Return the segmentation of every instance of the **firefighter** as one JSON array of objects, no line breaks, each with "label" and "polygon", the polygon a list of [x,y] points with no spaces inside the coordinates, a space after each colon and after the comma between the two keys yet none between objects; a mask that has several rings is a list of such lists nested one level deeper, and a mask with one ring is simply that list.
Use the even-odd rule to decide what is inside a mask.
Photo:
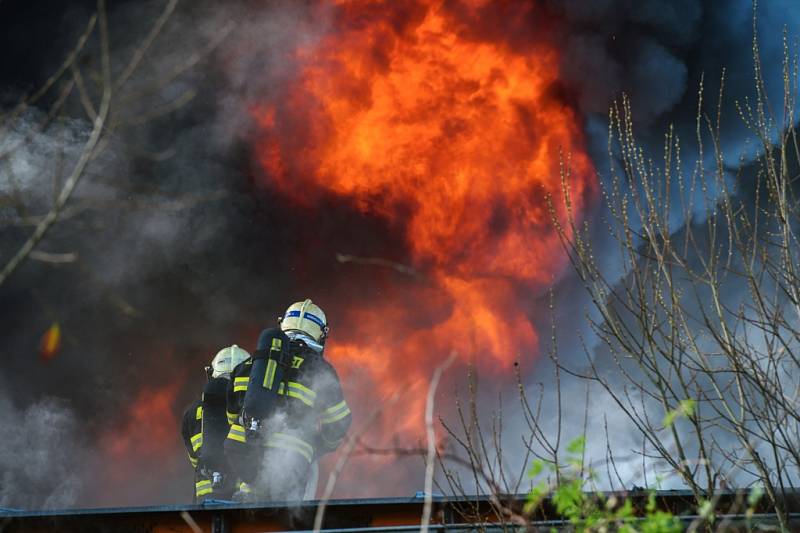
[{"label": "firefighter", "polygon": [[226,414],[226,394],[231,372],[237,365],[250,357],[248,352],[235,344],[219,351],[206,369],[207,381],[200,400],[193,403],[184,414],[182,425],[182,436],[190,462],[195,470],[195,486],[194,499],[196,503],[208,499],[225,499],[230,497],[234,490],[247,490],[247,486],[239,486],[225,477],[229,469],[226,465],[223,449],[223,444],[229,429],[229,424]]},{"label": "firefighter", "polygon": [[266,329],[261,333],[254,355],[233,370],[227,396],[228,419],[231,424],[225,444],[226,455],[237,474],[253,488],[252,500],[295,501],[314,496],[305,490],[319,457],[336,449],[342,441],[351,423],[351,412],[343,396],[337,373],[324,356],[324,347],[329,331],[325,313],[308,299],[291,305],[279,320],[279,328]]}]

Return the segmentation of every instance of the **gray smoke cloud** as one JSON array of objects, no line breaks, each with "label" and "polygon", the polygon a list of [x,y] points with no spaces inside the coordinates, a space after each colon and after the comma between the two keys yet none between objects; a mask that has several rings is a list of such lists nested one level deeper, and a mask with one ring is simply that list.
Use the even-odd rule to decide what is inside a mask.
[{"label": "gray smoke cloud", "polygon": [[[20,118],[0,126],[0,152],[3,156],[6,178],[0,182],[0,192],[7,194],[17,193],[27,195],[40,207],[47,200],[52,200],[54,174],[53,161],[62,160],[64,167],[75,162],[90,129],[84,121],[65,119],[53,124],[44,129],[39,126],[46,120],[39,111],[31,110]],[[6,207],[3,211],[7,213],[11,210]]]},{"label": "gray smoke cloud", "polygon": [[48,509],[70,507],[76,503],[87,479],[87,457],[90,452],[86,447],[87,440],[80,419],[67,403],[59,399],[45,397],[30,405],[18,408],[5,394],[0,397],[0,415],[8,422],[3,431],[3,443],[0,449],[0,507]]},{"label": "gray smoke cloud", "polygon": [[[624,92],[631,98],[635,134],[649,157],[657,161],[663,157],[663,136],[671,123],[682,140],[683,176],[688,178],[699,157],[694,132],[700,78],[704,76],[706,112],[715,117],[720,73],[726,68],[726,95],[723,105],[721,149],[729,164],[752,161],[760,152],[753,144],[754,136],[740,121],[734,104],[755,96],[752,3],[747,1],[707,2],[690,0],[679,2],[633,2],[612,0],[600,2],[549,2],[550,9],[569,20],[562,35],[562,78],[585,117],[585,131],[601,181],[609,182],[608,106]],[[562,444],[580,435],[586,435],[587,462],[603,465],[596,472],[600,488],[646,486],[665,489],[686,487],[680,478],[662,462],[641,455],[642,448],[652,451],[632,422],[602,387],[563,373],[560,379],[563,403],[556,404],[552,363],[544,358],[537,365],[528,385],[536,392],[540,383],[545,392],[540,421],[547,436],[555,440],[559,421],[562,427]],[[559,360],[578,373],[587,374],[586,360],[592,360],[609,384],[621,391],[630,384],[588,326],[588,320],[603,322],[577,281],[569,276],[555,287],[555,316]],[[783,103],[781,29],[787,26],[790,43],[797,43],[800,15],[790,2],[760,3],[756,12],[760,55],[767,94],[776,112]],[[608,237],[603,221],[611,217],[602,205],[592,216],[594,249],[606,280],[621,291],[624,284],[622,264],[614,241]],[[516,399],[503,403],[509,418],[505,454],[509,472],[520,472],[526,465],[517,463],[529,450],[515,436],[528,430]],[[745,300],[747,288],[742,280],[729,279],[723,290],[724,304],[735,310]],[[752,173],[747,171],[736,179],[730,173],[730,183],[742,188],[736,201],[752,209]],[[716,455],[714,461],[731,469],[729,482],[744,486],[753,481],[753,476]],[[651,399],[633,394],[634,403],[660,421],[664,409]],[[680,240],[684,218],[679,201],[673,201],[673,237]],[[724,431],[711,431],[707,436],[731,451],[739,444]],[[704,234],[703,201],[698,201],[693,232]],[[791,387],[799,377],[791,367],[779,378]],[[690,457],[698,456],[697,444],[689,437],[683,443]],[[632,360],[622,365],[634,379],[642,377]],[[613,453],[617,470],[605,469],[609,448]],[[671,433],[663,432],[663,442],[669,449],[676,449]],[[692,430],[681,420],[675,423],[685,438]],[[689,312],[699,317],[701,304],[695,301]],[[697,408],[704,416],[713,411],[708,404]],[[737,332],[753,340],[761,332]],[[720,350],[710,342],[706,347],[710,354]],[[690,294],[691,283],[677,289]],[[550,324],[543,322],[538,330],[546,331]],[[714,168],[707,151],[707,168]],[[532,447],[542,454],[541,446]]]},{"label": "gray smoke cloud", "polygon": [[[661,150],[662,136],[669,124],[674,124],[677,133],[689,146],[694,138],[695,120],[701,77],[705,78],[705,99],[715,104],[724,67],[726,96],[722,110],[725,120],[722,135],[722,150],[732,161],[744,154],[750,160],[754,154],[745,141],[753,138],[738,118],[735,102],[755,95],[753,55],[753,3],[747,0],[727,0],[720,2],[697,0],[632,2],[628,0],[609,0],[601,2],[555,1],[547,3],[553,11],[569,21],[561,38],[563,42],[561,61],[564,80],[585,114],[591,150],[602,171],[606,160],[607,114],[611,102],[625,93],[630,96],[639,138],[657,154]],[[755,12],[760,55],[768,97],[776,110],[783,102],[782,76],[783,44],[780,33],[785,26],[793,40],[800,22],[800,16],[790,1],[761,2]],[[690,145],[684,159],[693,162],[693,149]]]}]

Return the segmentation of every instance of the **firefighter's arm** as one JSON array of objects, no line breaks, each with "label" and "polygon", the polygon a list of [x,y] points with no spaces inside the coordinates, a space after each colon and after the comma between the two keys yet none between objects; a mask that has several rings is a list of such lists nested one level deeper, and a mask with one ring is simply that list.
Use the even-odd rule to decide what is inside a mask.
[{"label": "firefighter's arm", "polygon": [[336,450],[344,438],[350,426],[352,419],[351,411],[343,395],[340,382],[335,371],[331,368],[331,378],[329,387],[324,396],[325,400],[322,405],[318,418],[319,422],[321,451],[328,452]]},{"label": "firefighter's arm", "polygon": [[238,404],[238,399],[234,387],[235,373],[232,373],[231,378],[227,386],[226,395],[226,412],[227,422],[229,426],[237,422],[240,408]]},{"label": "firefighter's arm", "polygon": [[[185,412],[183,416],[181,431],[181,436],[187,451],[188,459],[192,467],[196,467],[198,463],[198,452],[199,446],[194,446],[198,436],[194,434],[194,430],[196,423],[198,410],[200,410],[200,417],[202,417],[202,405],[198,402],[188,408]],[[202,438],[202,432],[199,437]]]}]

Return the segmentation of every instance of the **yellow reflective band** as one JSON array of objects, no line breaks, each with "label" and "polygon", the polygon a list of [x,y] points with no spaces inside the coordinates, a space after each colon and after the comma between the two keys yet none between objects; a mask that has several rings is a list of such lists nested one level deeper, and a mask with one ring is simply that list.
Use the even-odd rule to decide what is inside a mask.
[{"label": "yellow reflective band", "polygon": [[239,442],[246,443],[246,436],[245,432],[244,427],[237,424],[232,424],[228,434],[226,438]]},{"label": "yellow reflective band", "polygon": [[196,420],[201,420],[202,418],[203,409],[202,405],[201,405],[197,407],[196,412]]},{"label": "yellow reflective band", "polygon": [[207,480],[203,480],[196,483],[196,496],[202,496],[206,494],[212,493],[212,486],[211,481]]},{"label": "yellow reflective band", "polygon": [[332,448],[336,448],[342,443],[344,439],[343,438],[331,440],[326,437],[323,432],[322,437],[322,438],[326,445],[327,446]]},{"label": "yellow reflective band", "polygon": [[247,483],[243,482],[241,482],[239,486],[239,490],[244,493],[250,493],[252,492],[250,487]]},{"label": "yellow reflective band", "polygon": [[279,383],[278,394],[284,394],[285,392],[285,386],[283,382]]},{"label": "yellow reflective band", "polygon": [[265,389],[266,388],[271,390],[273,385],[276,371],[277,365],[276,361],[272,359],[268,359],[267,364],[267,368],[265,374],[263,385]]},{"label": "yellow reflective band", "polygon": [[302,455],[310,464],[312,461],[312,457],[304,450],[291,444],[287,443],[279,442],[281,443],[276,442],[274,443],[270,442],[265,445],[270,448],[287,450],[296,452]]},{"label": "yellow reflective band", "polygon": [[305,394],[311,398],[316,398],[316,393],[310,389],[301,384],[297,382],[288,382],[288,386],[290,389],[294,389],[299,391]]},{"label": "yellow reflective band", "polygon": [[344,408],[346,409],[339,413],[338,414],[327,417],[321,419],[321,424],[331,424],[336,422],[342,419],[351,414],[350,408]]},{"label": "yellow reflective band", "polygon": [[314,451],[313,447],[301,439],[284,433],[275,433],[270,436],[266,446],[271,448],[282,449],[292,451],[299,453],[305,457],[310,464],[313,460]]},{"label": "yellow reflective band", "polygon": [[313,406],[316,395],[317,394],[300,384],[295,382],[288,382],[288,390],[286,395],[300,400],[308,406]]},{"label": "yellow reflective band", "polygon": [[200,433],[193,435],[190,439],[190,440],[192,444],[192,450],[196,452],[202,445],[202,441],[203,437],[202,433]]},{"label": "yellow reflective band", "polygon": [[188,451],[187,454],[187,455],[192,466],[195,467],[196,467],[198,463],[198,459],[193,457]]},{"label": "yellow reflective band", "polygon": [[342,401],[335,405],[324,410],[322,414],[328,415],[332,414],[338,411],[347,405],[346,404],[346,403],[343,399]]},{"label": "yellow reflective band", "polygon": [[238,377],[234,379],[234,392],[246,392],[248,387],[249,377]]},{"label": "yellow reflective band", "polygon": [[233,413],[226,411],[227,418],[229,425],[233,424],[237,421],[238,417],[237,413]]},{"label": "yellow reflective band", "polygon": [[286,394],[289,396],[300,400],[305,404],[308,406],[313,406],[313,400],[311,400],[306,397],[300,393],[292,390],[288,390],[290,391]]},{"label": "yellow reflective band", "polygon": [[345,401],[343,400],[337,404],[324,410],[321,419],[321,423],[326,424],[330,424],[338,421],[348,416],[351,412]]},{"label": "yellow reflective band", "polygon": [[290,442],[296,445],[304,448],[308,453],[313,454],[314,452],[313,446],[305,441],[295,436],[280,432],[276,432],[270,436],[270,441],[283,441]]},{"label": "yellow reflective band", "polygon": [[280,338],[273,338],[271,344],[271,350],[274,351],[280,351],[282,347],[282,342]]}]

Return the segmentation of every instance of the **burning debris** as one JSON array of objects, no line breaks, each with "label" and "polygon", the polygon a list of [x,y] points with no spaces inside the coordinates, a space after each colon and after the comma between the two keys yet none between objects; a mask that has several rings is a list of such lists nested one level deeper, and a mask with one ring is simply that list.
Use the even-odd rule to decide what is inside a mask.
[{"label": "burning debris", "polygon": [[40,356],[43,362],[48,362],[57,355],[61,348],[61,329],[59,323],[56,322],[50,326],[42,337],[41,341]]}]

